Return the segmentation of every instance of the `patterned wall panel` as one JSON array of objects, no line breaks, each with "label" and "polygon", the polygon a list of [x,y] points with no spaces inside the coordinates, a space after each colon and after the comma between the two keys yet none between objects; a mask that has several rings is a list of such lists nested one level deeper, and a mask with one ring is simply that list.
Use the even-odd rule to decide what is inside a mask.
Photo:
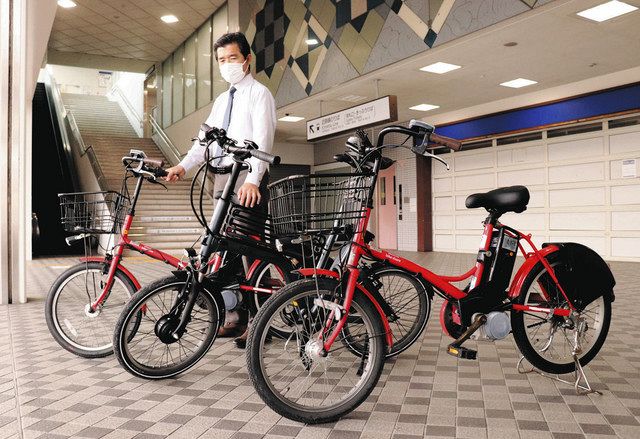
[{"label": "patterned wall panel", "polygon": [[242,0],[244,22],[240,26],[245,29],[254,54],[253,68],[257,78],[271,89],[280,107],[431,48],[531,9],[550,0]]}]

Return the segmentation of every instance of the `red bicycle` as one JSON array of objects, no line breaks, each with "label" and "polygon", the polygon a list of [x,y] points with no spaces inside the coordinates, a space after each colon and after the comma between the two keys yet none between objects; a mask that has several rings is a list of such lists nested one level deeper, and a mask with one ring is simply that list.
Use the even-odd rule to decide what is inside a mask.
[{"label": "red bicycle", "polygon": [[[45,305],[45,315],[49,330],[56,341],[65,349],[77,355],[88,358],[97,358],[109,355],[113,352],[113,329],[122,310],[129,299],[141,286],[135,275],[122,264],[124,249],[130,249],[181,270],[185,268],[187,264],[174,256],[130,239],[129,234],[143,182],[159,184],[156,179],[165,175],[162,161],[150,159],[141,151],[133,150],[122,160],[126,170],[121,191],[92,192],[60,194],[61,218],[66,231],[76,234],[66,239],[68,244],[78,240],[85,240],[85,252],[89,254],[91,236],[102,234],[118,235],[118,243],[103,256],[88,256],[81,258],[81,262],[69,268],[56,279],[48,293]],[[226,311],[232,311],[241,306],[249,306],[252,312],[271,294],[290,280],[291,263],[283,255],[276,264],[256,259],[245,272],[245,281],[236,283],[222,292]],[[208,272],[215,272],[232,259],[240,256],[222,252],[214,255],[208,263]],[[128,194],[127,183],[128,178],[137,178],[132,198]],[[221,173],[231,169],[215,168],[216,172]],[[141,314],[135,318],[139,325]]]},{"label": "red bicycle", "polygon": [[[247,359],[250,376],[259,395],[277,413],[299,422],[316,423],[333,421],[350,412],[366,399],[377,383],[383,368],[385,357],[393,342],[387,303],[371,293],[361,279],[360,261],[365,260],[394,267],[417,279],[427,287],[430,301],[435,293],[445,299],[439,315],[443,331],[455,339],[447,348],[448,353],[460,358],[476,359],[476,351],[462,346],[467,339],[500,340],[512,333],[522,355],[539,370],[554,374],[576,372],[576,390],[582,367],[594,358],[604,343],[610,324],[615,281],[606,263],[591,249],[576,243],[548,243],[537,249],[528,235],[501,223],[498,219],[507,212],[522,213],[526,208],[530,194],[524,186],[507,187],[469,196],[466,201],[467,208],[485,208],[488,212],[475,266],[461,276],[440,276],[404,258],[370,247],[364,238],[373,206],[375,185],[384,149],[403,145],[386,145],[383,138],[390,133],[403,134],[414,141],[409,148],[415,153],[446,163],[430,151],[432,146],[460,150],[461,142],[434,134],[433,126],[413,120],[409,127],[391,126],[381,130],[374,147],[362,131],[358,140],[357,160],[361,163],[374,159],[370,172],[329,180],[327,175],[302,176],[271,186],[273,225],[279,232],[305,236],[331,230],[354,231],[338,270],[303,269],[300,273],[307,277],[285,287],[267,301],[257,314],[249,334]],[[285,324],[292,330],[289,339],[266,341],[269,327]],[[510,281],[518,249],[526,260]],[[470,283],[460,290],[453,283],[466,280]],[[399,307],[410,305],[410,300]]]}]

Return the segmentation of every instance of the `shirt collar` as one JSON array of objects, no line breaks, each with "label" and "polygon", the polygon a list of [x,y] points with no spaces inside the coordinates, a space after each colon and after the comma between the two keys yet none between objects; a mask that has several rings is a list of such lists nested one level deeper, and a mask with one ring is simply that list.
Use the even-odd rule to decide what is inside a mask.
[{"label": "shirt collar", "polygon": [[249,86],[253,83],[254,79],[251,73],[252,72],[248,72],[243,79],[234,85],[232,86],[237,90],[241,90]]}]

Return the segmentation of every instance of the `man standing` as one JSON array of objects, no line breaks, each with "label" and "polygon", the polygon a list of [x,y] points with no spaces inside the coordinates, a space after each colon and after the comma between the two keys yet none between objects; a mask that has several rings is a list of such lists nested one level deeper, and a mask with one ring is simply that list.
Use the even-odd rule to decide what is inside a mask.
[{"label": "man standing", "polygon": [[[214,102],[212,110],[205,123],[210,126],[226,129],[228,136],[242,145],[245,139],[254,141],[262,152],[270,153],[273,145],[276,125],[275,103],[272,94],[265,86],[254,79],[250,72],[251,57],[249,44],[243,33],[226,33],[216,41],[213,47],[222,77],[230,84],[230,88],[218,96]],[[268,182],[268,164],[252,157],[248,161],[251,167],[250,172],[245,170],[240,175],[234,191],[237,195],[242,205],[246,207],[266,211],[268,198],[267,186]],[[176,181],[183,177],[186,173],[202,164],[205,160],[205,148],[196,140],[189,152],[179,164],[167,170],[166,180],[170,182]],[[234,336],[246,330],[246,316],[241,316],[236,325],[226,323],[220,335]],[[216,174],[214,184],[214,194],[223,189],[229,176]],[[221,148],[216,142],[209,146],[211,158],[223,155]],[[225,157],[215,163],[221,166],[233,163],[232,157]],[[236,344],[243,346],[243,340],[236,339]],[[200,138],[204,135],[201,131]]]},{"label": "man standing", "polygon": [[[249,44],[244,34],[238,32],[224,34],[214,43],[214,52],[222,76],[231,86],[226,92],[222,93],[216,98],[211,112],[205,123],[210,126],[226,129],[229,138],[236,139],[241,146],[245,139],[254,141],[261,151],[270,153],[273,145],[276,125],[275,103],[271,92],[262,84],[254,79],[250,72],[251,57]],[[268,164],[252,157],[249,161],[252,172],[245,171],[241,174],[235,191],[242,204],[246,207],[261,207],[266,203],[266,186],[268,179]],[[205,159],[205,148],[196,141],[184,159],[177,165],[168,169],[167,181],[176,181],[184,176],[186,172],[202,164]],[[226,179],[216,175],[214,186],[214,193],[223,188]],[[210,147],[210,158],[223,154],[215,142]],[[226,156],[219,165],[232,164],[232,158]],[[261,192],[261,186],[265,187]]]}]

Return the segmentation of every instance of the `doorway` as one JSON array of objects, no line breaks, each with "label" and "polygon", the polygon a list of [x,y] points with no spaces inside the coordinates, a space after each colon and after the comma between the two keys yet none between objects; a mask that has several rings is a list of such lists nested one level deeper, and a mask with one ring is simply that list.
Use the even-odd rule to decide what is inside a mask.
[{"label": "doorway", "polygon": [[396,169],[396,163],[388,168],[379,172],[378,181],[378,232],[377,236],[378,246],[384,249],[397,250],[397,202],[398,198],[397,194]]}]

